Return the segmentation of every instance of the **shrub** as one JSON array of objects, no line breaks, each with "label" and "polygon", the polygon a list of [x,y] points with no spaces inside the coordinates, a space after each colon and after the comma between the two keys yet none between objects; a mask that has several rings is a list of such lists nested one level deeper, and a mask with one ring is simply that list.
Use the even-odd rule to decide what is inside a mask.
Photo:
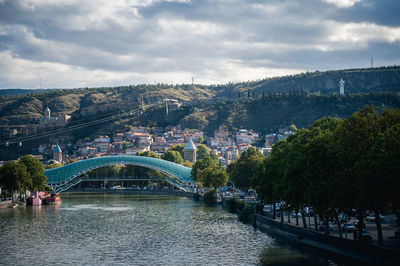
[{"label": "shrub", "polygon": [[212,189],[210,190],[204,194],[203,198],[204,202],[208,205],[215,205],[217,201],[216,192],[216,190],[214,189]]},{"label": "shrub", "polygon": [[196,192],[193,196],[193,197],[195,201],[199,201],[200,199],[200,194]]},{"label": "shrub", "polygon": [[235,198],[231,198],[226,200],[226,206],[228,207],[228,211],[231,213],[235,213],[237,209],[237,200]]},{"label": "shrub", "polygon": [[245,206],[243,201],[241,201],[237,200],[236,204],[236,208],[239,210],[243,210]]},{"label": "shrub", "polygon": [[240,221],[246,224],[250,224],[252,222],[253,216],[253,211],[251,207],[249,206],[245,206],[239,213],[238,217]]}]

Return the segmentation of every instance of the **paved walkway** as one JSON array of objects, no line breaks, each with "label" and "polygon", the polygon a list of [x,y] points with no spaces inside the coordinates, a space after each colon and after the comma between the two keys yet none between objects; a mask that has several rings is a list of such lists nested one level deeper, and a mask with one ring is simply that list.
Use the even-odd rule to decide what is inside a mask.
[{"label": "paved walkway", "polygon": [[[382,231],[384,243],[384,246],[387,247],[400,250],[400,239],[393,239],[395,232],[398,228],[394,226],[395,222],[395,215],[388,215],[390,216],[385,216],[385,220],[382,224]],[[379,245],[378,240],[378,236],[375,222],[371,222],[365,221],[366,229],[370,232],[372,239],[371,244],[378,246]],[[311,230],[315,230],[314,217],[306,217],[306,221],[307,227],[311,229]],[[288,223],[288,218],[287,213],[284,213],[284,222],[291,225],[296,226],[296,218],[290,218],[290,223]],[[339,237],[338,225],[333,224],[333,230],[330,231],[330,235],[334,236]],[[298,227],[303,227],[303,222],[301,217],[299,215],[299,223]],[[353,232],[347,234],[347,239],[353,240]],[[346,238],[346,234],[343,232],[343,238]],[[318,231],[322,234],[326,233],[323,231]],[[280,221],[280,218],[277,218],[276,221]],[[354,219],[349,221],[354,223]],[[316,223],[319,224],[319,218]]]}]

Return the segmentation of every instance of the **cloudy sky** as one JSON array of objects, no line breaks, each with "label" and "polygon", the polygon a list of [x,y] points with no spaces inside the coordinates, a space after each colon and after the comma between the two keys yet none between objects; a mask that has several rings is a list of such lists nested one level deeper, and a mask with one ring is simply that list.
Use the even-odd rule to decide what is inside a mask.
[{"label": "cloudy sky", "polygon": [[107,86],[149,83],[162,83],[175,84],[190,83],[193,76],[195,83],[212,84],[253,80],[308,71],[351,68],[356,67],[369,67],[373,56],[374,66],[400,65],[400,0],[394,0],[233,0],[65,0],[61,1],[47,0],[0,0],[0,88],[40,88],[61,88]]}]

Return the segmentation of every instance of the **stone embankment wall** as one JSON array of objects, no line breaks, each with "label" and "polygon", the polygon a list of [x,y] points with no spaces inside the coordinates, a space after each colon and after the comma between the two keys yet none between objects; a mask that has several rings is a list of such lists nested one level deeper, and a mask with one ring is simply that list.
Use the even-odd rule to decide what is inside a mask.
[{"label": "stone embankment wall", "polygon": [[284,238],[289,241],[304,245],[345,257],[367,263],[383,265],[400,265],[400,251],[392,249],[379,247],[358,241],[344,239],[319,233],[311,230],[297,227],[283,223],[278,222],[264,216],[259,215],[255,215],[255,224],[259,230],[276,236]]}]

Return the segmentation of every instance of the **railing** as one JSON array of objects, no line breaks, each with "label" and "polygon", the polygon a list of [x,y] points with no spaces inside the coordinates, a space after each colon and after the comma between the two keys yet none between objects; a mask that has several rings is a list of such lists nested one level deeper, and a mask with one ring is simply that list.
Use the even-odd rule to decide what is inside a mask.
[{"label": "railing", "polygon": [[186,192],[193,192],[194,189],[189,185],[191,184],[183,184],[172,178],[167,177],[165,178],[161,178],[141,177],[131,176],[129,177],[77,177],[65,184],[57,187],[53,188],[55,192],[59,193],[64,191],[78,184],[83,181],[165,181],[174,186]]}]

